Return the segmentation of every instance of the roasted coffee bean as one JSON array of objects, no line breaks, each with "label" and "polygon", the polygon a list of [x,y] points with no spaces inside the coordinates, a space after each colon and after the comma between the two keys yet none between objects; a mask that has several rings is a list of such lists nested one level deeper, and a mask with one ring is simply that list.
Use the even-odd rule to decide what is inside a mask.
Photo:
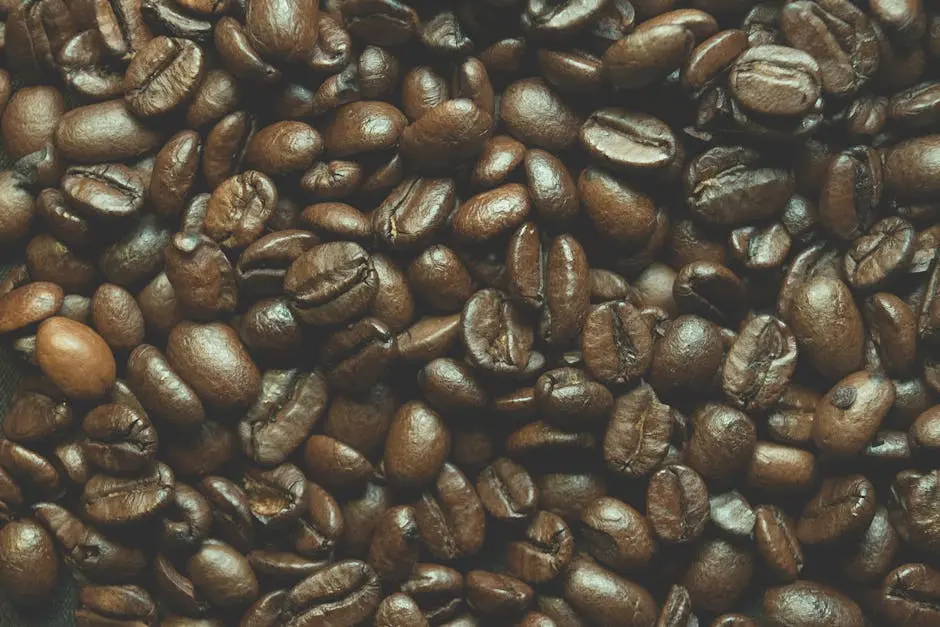
[{"label": "roasted coffee bean", "polygon": [[436,558],[448,560],[475,555],[482,547],[485,534],[485,516],[482,504],[472,484],[456,466],[445,462],[431,487],[425,491],[414,507],[416,522],[425,545]]},{"label": "roasted coffee bean", "polygon": [[156,622],[157,606],[146,590],[136,585],[112,586],[85,585],[81,590],[79,598],[80,607],[75,610],[76,624],[82,627],[111,622],[119,624],[132,624],[137,621],[140,625]]},{"label": "roasted coffee bean", "polygon": [[846,556],[841,565],[841,571],[846,578],[854,582],[866,583],[878,581],[887,573],[894,561],[895,556],[900,544],[898,535],[890,522],[886,508],[879,507],[867,529],[862,536],[856,543],[850,546],[850,554]]},{"label": "roasted coffee bean", "polygon": [[610,421],[604,438],[603,453],[605,464],[610,471],[630,477],[639,477],[649,475],[665,457],[672,434],[673,424],[672,409],[660,401],[651,387],[646,384],[642,384],[633,391],[616,399]]},{"label": "roasted coffee bean", "polygon": [[159,442],[158,433],[144,412],[129,406],[120,404],[106,404],[97,407],[85,416],[82,425],[86,438],[83,446],[85,455],[90,463],[105,472],[120,474],[133,474],[143,469],[155,456]]},{"label": "roasted coffee bean", "polygon": [[565,575],[564,586],[564,598],[577,610],[578,614],[597,624],[609,625],[614,624],[625,615],[630,615],[637,624],[653,624],[657,617],[657,606],[651,595],[642,587],[601,566],[584,559],[577,559]]},{"label": "roasted coffee bean", "polygon": [[66,396],[82,400],[89,400],[103,396],[116,381],[116,365],[111,350],[101,336],[85,325],[66,318],[54,316],[40,323],[36,336],[36,357],[43,372]]},{"label": "roasted coffee bean", "polygon": [[90,478],[83,488],[82,501],[88,518],[94,523],[105,525],[119,525],[137,522],[153,516],[161,509],[167,506],[173,493],[174,475],[168,466],[157,462],[153,468],[145,471],[139,476],[128,478],[99,474]]},{"label": "roasted coffee bean", "polygon": [[817,404],[813,426],[813,436],[817,446],[823,451],[843,455],[858,453],[872,438],[895,400],[894,388],[891,381],[864,371],[849,376],[838,382]]},{"label": "roasted coffee bean", "polygon": [[815,455],[802,449],[768,442],[758,441],[754,448],[754,452],[747,470],[746,482],[750,487],[772,493],[781,493],[804,492],[812,487],[817,477]]},{"label": "roasted coffee bean", "polygon": [[484,289],[475,293],[465,305],[461,320],[461,336],[471,362],[474,366],[498,375],[519,374],[527,368],[532,358],[533,330],[522,321],[516,308],[505,294],[493,289]]},{"label": "roasted coffee bean", "polygon": [[786,170],[763,164],[758,152],[742,147],[719,147],[711,149],[689,162],[684,175],[684,182],[690,211],[705,222],[721,226],[736,226],[779,215],[794,190],[794,175]]},{"label": "roasted coffee bean", "polygon": [[901,218],[892,217],[881,220],[872,227],[869,232],[855,240],[845,257],[845,274],[851,286],[860,290],[872,290],[884,285],[905,269],[914,253],[914,228],[907,222]]},{"label": "roasted coffee bean", "polygon": [[886,576],[877,601],[879,613],[887,620],[919,627],[928,625],[940,617],[940,611],[937,607],[936,601],[940,584],[940,573],[928,564],[920,563],[911,563],[899,566]]},{"label": "roasted coffee bean", "polygon": [[709,516],[709,504],[707,488],[701,477],[693,469],[680,465],[672,465],[656,472],[651,478],[648,486],[646,498],[647,519],[657,537],[668,543],[688,543],[699,537],[703,532]]},{"label": "roasted coffee bean", "polygon": [[782,510],[774,505],[759,506],[756,511],[756,523],[754,534],[758,553],[777,578],[785,582],[792,582],[798,578],[804,566],[804,556],[793,521]]},{"label": "roasted coffee bean", "polygon": [[812,625],[837,624],[849,627],[861,627],[864,623],[864,617],[861,610],[856,603],[841,593],[827,586],[808,581],[798,581],[788,585],[768,589],[764,595],[762,605],[763,614],[770,623],[782,625],[791,624]]},{"label": "roasted coffee bean", "polygon": [[490,134],[492,126],[492,116],[470,100],[461,98],[443,101],[402,131],[400,146],[402,157],[419,171],[430,172],[439,172],[449,167],[472,159],[481,151],[486,140]]},{"label": "roasted coffee bean", "polygon": [[574,549],[574,539],[568,526],[563,519],[549,512],[539,511],[525,531],[525,539],[510,543],[505,551],[509,572],[520,579],[529,583],[536,584],[551,581],[567,569],[572,560]]},{"label": "roasted coffee bean", "polygon": [[691,424],[693,432],[687,446],[686,459],[688,465],[702,475],[707,482],[720,486],[730,484],[747,465],[751,458],[756,444],[757,432],[755,425],[744,413],[724,405],[712,404],[704,404],[699,406],[692,418]]},{"label": "roasted coffee bean", "polygon": [[158,36],[149,41],[132,60],[125,76],[125,99],[132,112],[141,117],[165,114],[178,108],[189,101],[204,76],[205,68],[202,49],[190,40]]},{"label": "roasted coffee bean", "polygon": [[932,496],[938,485],[938,472],[922,472],[915,470],[904,470],[897,474],[891,487],[891,493],[888,505],[889,519],[903,541],[915,548],[935,554],[940,550],[940,546],[935,537],[936,528],[940,521],[940,513]]},{"label": "roasted coffee bean", "polygon": [[47,531],[33,519],[27,518],[22,520],[7,522],[0,531],[0,580],[4,587],[5,594],[14,602],[27,605],[36,605],[48,599],[57,582],[59,573],[59,563],[52,539]]},{"label": "roasted coffee bean", "polygon": [[666,398],[680,394],[696,393],[700,394],[708,391],[716,385],[724,351],[723,344],[718,327],[709,321],[695,315],[683,315],[671,321],[653,347],[652,363],[648,375],[650,383],[657,393]]},{"label": "roasted coffee bean", "polygon": [[159,147],[164,139],[164,134],[144,125],[133,114],[123,100],[110,100],[73,109],[65,114],[56,128],[55,141],[57,147],[65,158],[86,163],[98,163],[139,157]]},{"label": "roasted coffee bean", "polygon": [[384,470],[387,478],[393,485],[405,488],[419,488],[432,482],[438,474],[450,450],[451,440],[449,431],[437,413],[420,401],[412,401],[399,407],[391,423],[385,443]]},{"label": "roasted coffee bean", "polygon": [[857,534],[867,528],[874,515],[876,506],[874,488],[865,477],[858,475],[852,475],[844,477],[829,477],[823,481],[818,492],[807,504],[797,523],[796,529],[797,535],[801,542],[809,545],[835,542]]},{"label": "roasted coffee bean", "polygon": [[413,598],[421,609],[426,619],[432,623],[442,623],[456,616],[463,608],[464,578],[460,572],[448,567],[436,564],[424,564],[420,563],[415,566],[409,579],[400,585],[400,590]]},{"label": "roasted coffee bean", "polygon": [[330,437],[321,435],[313,435],[306,442],[304,453],[307,471],[312,479],[329,489],[338,490],[354,491],[360,488],[375,475],[375,470],[369,461],[358,451]]},{"label": "roasted coffee bean", "polygon": [[728,268],[721,265],[705,261],[695,261],[682,267],[676,277],[673,286],[673,298],[680,312],[699,315],[722,325],[727,325],[740,319],[744,288],[739,278]]},{"label": "roasted coffee bean", "polygon": [[652,359],[652,336],[650,327],[637,309],[629,302],[607,302],[593,307],[587,317],[582,334],[582,347],[585,363],[589,371],[601,381],[610,384],[626,384],[642,375],[648,369]]},{"label": "roasted coffee bean", "polygon": [[293,309],[298,317],[305,322],[317,325],[334,324],[351,319],[361,314],[373,303],[378,287],[378,279],[369,254],[360,246],[351,242],[330,242],[312,248],[298,257],[289,268],[284,278],[284,290],[291,299]]},{"label": "roasted coffee bean", "polygon": [[585,539],[588,552],[602,563],[620,572],[639,572],[648,566],[655,552],[655,545],[649,525],[642,515],[630,506],[614,498],[602,497],[594,501],[582,510],[579,531]]},{"label": "roasted coffee bean", "polygon": [[864,345],[864,335],[862,319],[850,292],[844,283],[838,280],[824,277],[814,277],[798,288],[791,303],[788,322],[796,338],[799,350],[806,355],[810,363],[822,374],[829,379],[837,379],[857,370],[860,366]]},{"label": "roasted coffee bean", "polygon": [[71,406],[51,384],[41,380],[25,380],[13,392],[9,407],[1,425],[4,436],[14,442],[27,445],[31,443],[47,441],[65,434],[74,421],[74,412]]},{"label": "roasted coffee bean", "polygon": [[820,224],[839,238],[850,240],[856,238],[869,228],[877,217],[877,209],[882,196],[884,178],[880,157],[869,147],[855,147],[836,156],[828,165],[819,202]]},{"label": "roasted coffee bean", "polygon": [[792,332],[783,322],[769,315],[760,315],[746,322],[729,349],[723,368],[722,385],[725,396],[733,405],[747,411],[768,409],[782,396],[797,365],[797,342]]},{"label": "roasted coffee bean", "polygon": [[740,546],[724,539],[708,539],[699,545],[692,558],[692,562],[679,581],[688,591],[694,608],[699,611],[716,613],[726,611],[737,602],[748,585],[754,572],[755,562],[752,550],[749,546]]}]

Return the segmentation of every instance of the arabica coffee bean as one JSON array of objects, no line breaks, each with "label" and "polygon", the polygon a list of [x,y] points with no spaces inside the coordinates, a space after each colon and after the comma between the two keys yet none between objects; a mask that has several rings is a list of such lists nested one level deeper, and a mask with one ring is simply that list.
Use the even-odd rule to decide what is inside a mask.
[{"label": "arabica coffee bean", "polygon": [[808,581],[798,581],[788,585],[768,589],[763,598],[762,608],[764,615],[771,624],[783,625],[792,624],[814,625],[837,624],[849,627],[861,627],[864,623],[863,613],[856,603],[841,593],[827,586]]},{"label": "arabica coffee bean", "polygon": [[837,379],[858,370],[862,356],[864,337],[863,325],[859,311],[846,285],[839,280],[819,277],[808,280],[798,289],[790,306],[789,322],[797,341],[798,349],[806,354],[809,361],[821,374],[831,379]]},{"label": "arabica coffee bean", "polygon": [[571,567],[565,577],[564,586],[564,597],[580,614],[598,624],[609,625],[615,624],[628,612],[636,624],[653,624],[657,616],[657,604],[645,589],[613,572],[586,560],[578,559]]},{"label": "arabica coffee bean", "polygon": [[871,440],[894,401],[895,395],[892,383],[884,378],[864,372],[859,372],[842,379],[817,404],[813,427],[813,437],[818,447],[823,451],[844,455],[858,452]]},{"label": "arabica coffee bean", "polygon": [[116,364],[111,350],[101,336],[85,325],[63,317],[50,317],[40,324],[36,338],[36,355],[43,372],[68,396],[83,400],[88,400],[102,397],[116,381]]},{"label": "arabica coffee bean", "polygon": [[57,582],[59,571],[59,563],[52,539],[47,531],[33,519],[27,518],[22,520],[9,522],[0,531],[0,579],[9,598],[18,603],[34,605],[47,600]]},{"label": "arabica coffee bean", "polygon": [[707,488],[701,477],[693,469],[680,465],[673,465],[658,471],[651,478],[647,490],[646,507],[648,520],[653,530],[660,539],[672,543],[687,543],[699,537],[703,532],[709,516],[709,505]]}]

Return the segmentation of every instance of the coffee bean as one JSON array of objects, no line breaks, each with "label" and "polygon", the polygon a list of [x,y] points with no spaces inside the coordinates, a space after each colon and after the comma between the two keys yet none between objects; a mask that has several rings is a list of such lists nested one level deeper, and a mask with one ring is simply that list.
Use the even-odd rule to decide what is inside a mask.
[{"label": "coffee bean", "polygon": [[541,79],[524,79],[508,86],[503,94],[500,110],[500,116],[510,134],[528,146],[545,149],[554,152],[569,148],[577,141],[580,122],[578,115],[554,90]]},{"label": "coffee bean", "polygon": [[640,572],[650,563],[655,551],[654,541],[648,524],[641,514],[628,505],[614,498],[602,497],[594,501],[582,511],[579,530],[586,540],[588,552],[602,563],[620,572]]},{"label": "coffee bean", "polygon": [[81,426],[87,437],[84,443],[84,451],[90,463],[105,472],[120,474],[135,474],[144,468],[155,456],[159,442],[157,432],[144,413],[126,405],[112,404],[99,406],[86,415]]},{"label": "coffee bean", "polygon": [[875,500],[874,487],[866,478],[859,475],[851,475],[844,477],[829,477],[823,481],[818,492],[807,504],[797,523],[796,532],[801,542],[809,545],[835,542],[857,534],[868,527],[875,512]]},{"label": "coffee bean", "polygon": [[569,601],[579,614],[598,624],[613,624],[627,613],[639,624],[653,624],[657,616],[657,606],[650,594],[642,587],[598,565],[583,559],[577,559],[565,575],[564,586],[564,598]]},{"label": "coffee bean", "polygon": [[904,470],[897,474],[891,487],[890,499],[888,505],[889,519],[903,541],[920,550],[936,554],[940,547],[934,536],[940,518],[937,507],[930,496],[938,484],[938,472],[922,472],[915,470]]},{"label": "coffee bean", "polygon": [[87,326],[62,317],[50,317],[40,324],[36,338],[36,354],[41,368],[54,384],[68,396],[85,401],[100,397],[106,393],[115,382],[116,367],[112,351],[101,337]]},{"label": "coffee bean", "polygon": [[95,475],[85,484],[82,499],[86,514],[93,523],[105,525],[119,525],[133,523],[149,518],[168,505],[173,492],[174,478],[173,472],[166,465],[158,463],[153,467],[137,477],[125,478],[102,474]]},{"label": "coffee bean", "polygon": [[463,607],[464,579],[460,572],[446,566],[435,564],[424,564],[420,563],[415,566],[409,579],[400,586],[400,590],[413,598],[419,606],[425,617],[430,623],[443,622],[456,617]]},{"label": "coffee bean", "polygon": [[893,387],[890,381],[863,371],[849,376],[837,383],[817,405],[813,427],[813,437],[818,447],[824,451],[837,454],[845,455],[859,452],[874,435],[894,401],[895,396]]},{"label": "coffee bean", "polygon": [[110,621],[138,621],[144,624],[155,621],[157,610],[156,605],[148,593],[142,588],[135,585],[113,586],[104,586],[86,585],[81,590],[79,598],[80,607],[75,610],[75,619],[77,625],[88,625]]},{"label": "coffee bean", "polygon": [[443,101],[403,130],[400,147],[403,158],[419,171],[426,172],[439,172],[449,167],[472,159],[480,152],[491,131],[492,125],[492,115],[483,110],[471,100],[461,98]]},{"label": "coffee bean", "polygon": [[132,60],[125,76],[125,99],[132,112],[141,117],[148,117],[167,113],[178,108],[190,100],[205,73],[205,69],[202,49],[194,43],[186,39],[171,38],[159,36],[149,41]]},{"label": "coffee bean", "polygon": [[839,592],[827,586],[807,581],[798,581],[788,585],[768,589],[763,598],[762,609],[768,620],[781,624],[838,624],[853,627],[864,625],[864,618],[861,609],[850,599]]},{"label": "coffee bean", "polygon": [[538,500],[538,489],[525,468],[506,458],[498,458],[478,474],[476,489],[482,505],[490,515],[499,520],[507,521],[526,518],[535,512]]},{"label": "coffee bean", "polygon": [[616,42],[604,53],[603,60],[604,73],[609,83],[619,88],[628,89],[635,89],[647,86],[663,78],[683,65],[691,52],[694,42],[694,35],[690,30],[679,24],[668,23],[651,26],[627,35]]},{"label": "coffee bean", "polygon": [[878,610],[888,620],[917,626],[926,625],[940,617],[936,604],[937,593],[940,574],[931,566],[921,563],[912,563],[899,566],[888,574],[880,591],[878,602]]},{"label": "coffee bean", "polygon": [[6,596],[18,604],[37,605],[51,594],[57,582],[59,571],[59,564],[51,538],[45,529],[34,520],[27,518],[22,520],[9,522],[0,531],[0,580],[3,584]]},{"label": "coffee bean", "polygon": [[723,369],[722,384],[726,398],[734,405],[744,410],[765,409],[771,407],[783,394],[796,367],[797,359],[797,344],[794,335],[784,323],[771,316],[763,315],[754,317],[744,325],[728,352]]},{"label": "coffee bean", "polygon": [[415,625],[415,627],[425,627],[429,625],[420,608],[411,597],[402,593],[394,593],[384,598],[377,609],[375,619],[376,627],[393,627],[403,624]]},{"label": "coffee bean", "polygon": [[705,404],[699,406],[692,418],[693,434],[687,445],[686,457],[688,465],[702,475],[709,484],[726,485],[732,482],[748,464],[755,448],[757,436],[756,427],[746,414],[730,407],[716,404]]},{"label": "coffee bean", "polygon": [[619,474],[633,477],[648,476],[666,455],[673,428],[672,408],[662,403],[649,385],[643,384],[628,394],[617,398],[614,404],[613,413],[604,438],[604,460],[608,469]]},{"label": "coffee bean", "polygon": [[792,582],[798,578],[804,566],[804,556],[793,521],[778,507],[772,505],[757,507],[756,514],[755,541],[758,552],[777,578],[785,582]]},{"label": "coffee bean", "polygon": [[648,173],[654,175],[675,174],[678,170],[677,165],[682,160],[681,149],[677,143],[676,138],[667,124],[652,116],[630,112],[620,108],[606,108],[595,111],[587,118],[580,131],[580,140],[584,149],[593,159],[610,168],[629,174]]},{"label": "coffee bean", "polygon": [[38,521],[55,536],[65,561],[91,579],[104,583],[121,583],[135,579],[147,565],[148,561],[142,550],[126,546],[116,542],[88,525],[65,509],[52,503],[38,503],[32,508]]},{"label": "coffee bean", "polygon": [[138,157],[161,146],[165,134],[143,125],[132,113],[123,100],[110,100],[73,109],[62,117],[56,129],[55,144],[65,158],[86,163],[97,163]]},{"label": "coffee bean", "polygon": [[418,400],[401,405],[392,421],[386,440],[384,460],[384,468],[386,475],[391,483],[405,488],[419,488],[430,483],[438,474],[450,449],[450,433],[437,413]]},{"label": "coffee bean", "polygon": [[864,583],[879,581],[888,571],[893,563],[900,544],[898,534],[890,523],[888,513],[885,507],[879,506],[870,524],[860,539],[850,547],[850,554],[846,556],[841,565],[841,571],[848,580]]},{"label": "coffee bean", "polygon": [[709,516],[709,505],[707,489],[701,477],[693,469],[680,465],[672,465],[658,471],[651,477],[646,496],[647,517],[650,525],[659,538],[669,543],[688,543],[699,537],[703,532]]},{"label": "coffee bean", "polygon": [[451,464],[445,463],[433,484],[422,494],[420,500],[414,505],[415,518],[422,539],[432,555],[439,559],[450,560],[474,555],[481,549],[485,535],[485,513],[481,502],[473,486],[459,469]]},{"label": "coffee bean", "polygon": [[348,320],[362,313],[370,306],[378,288],[376,275],[370,255],[358,245],[351,242],[332,242],[313,247],[295,260],[284,277],[284,290],[291,297],[293,310],[299,318],[311,324],[334,324]]},{"label": "coffee bean", "polygon": [[506,557],[509,572],[525,582],[536,584],[553,580],[566,570],[571,562],[574,549],[574,540],[568,525],[559,517],[549,512],[539,511],[535,516],[525,532],[525,539],[508,544]]}]

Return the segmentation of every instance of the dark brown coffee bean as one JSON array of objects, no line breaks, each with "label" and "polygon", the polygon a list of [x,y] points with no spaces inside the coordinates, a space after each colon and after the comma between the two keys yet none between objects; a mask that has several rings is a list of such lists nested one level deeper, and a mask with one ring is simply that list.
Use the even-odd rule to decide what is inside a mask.
[{"label": "dark brown coffee bean", "polygon": [[654,533],[662,540],[671,543],[688,543],[699,537],[703,532],[709,516],[709,505],[707,489],[701,477],[693,469],[680,465],[672,465],[658,471],[651,477],[646,496],[647,519]]},{"label": "dark brown coffee bean", "polygon": [[569,569],[564,579],[564,597],[576,610],[578,614],[597,624],[612,625],[628,614],[635,623],[653,625],[657,617],[657,606],[651,595],[642,587],[588,560],[578,558]]},{"label": "dark brown coffee bean", "polygon": [[724,351],[723,344],[718,327],[711,322],[697,316],[685,315],[671,321],[653,347],[652,361],[648,377],[653,388],[662,396],[667,398],[679,394],[702,393],[714,387],[717,382]]},{"label": "dark brown coffee bean", "polygon": [[848,627],[860,627],[865,624],[863,613],[856,603],[838,591],[827,586],[807,581],[798,581],[788,585],[769,589],[764,594],[762,606],[763,614],[771,624],[785,625],[789,624],[814,625],[836,624]]},{"label": "dark brown coffee bean", "polygon": [[148,563],[142,550],[130,548],[115,542],[80,520],[60,506],[50,503],[38,503],[33,508],[36,518],[55,536],[66,562],[94,580],[106,583],[117,583],[129,581],[139,575]]},{"label": "dark brown coffee bean", "polygon": [[133,115],[123,100],[110,100],[73,109],[65,114],[56,128],[55,144],[65,158],[86,163],[97,163],[138,157],[158,148],[164,140],[164,133],[145,126]]},{"label": "dark brown coffee bean", "polygon": [[816,479],[816,461],[813,453],[797,448],[758,440],[747,471],[747,484],[751,487],[773,493],[803,492],[812,487]]},{"label": "dark brown coffee bean", "polygon": [[373,230],[379,243],[393,250],[416,249],[427,243],[439,233],[456,206],[456,191],[452,179],[433,179],[415,178],[408,179],[397,186],[379,206],[373,214]]},{"label": "dark brown coffee bean", "polygon": [[603,165],[626,174],[668,175],[677,173],[682,157],[681,150],[672,131],[666,123],[650,115],[631,112],[625,109],[609,107],[594,111],[580,128],[580,143],[591,158]]},{"label": "dark brown coffee bean", "polygon": [[367,458],[354,449],[330,437],[321,435],[313,435],[307,441],[304,451],[304,458],[310,478],[330,490],[339,490],[354,491],[360,488],[375,475],[375,470]]},{"label": "dark brown coffee bean", "polygon": [[[867,16],[849,2],[830,2],[823,5],[814,3],[796,4],[783,8],[780,19],[780,26],[788,41],[796,47],[808,53],[818,61],[824,92],[836,96],[844,96],[852,94],[868,81],[877,68],[879,59],[878,46],[875,31]],[[847,25],[844,34],[836,34],[831,25],[835,19]]]},{"label": "dark brown coffee bean", "polygon": [[637,309],[627,302],[609,302],[592,308],[585,322],[582,334],[582,349],[586,365],[591,373],[603,382],[610,384],[625,384],[644,374],[652,361],[652,338],[649,326]]},{"label": "dark brown coffee bean", "polygon": [[386,438],[384,460],[384,471],[389,481],[394,485],[404,488],[420,488],[432,482],[438,474],[449,452],[451,443],[449,431],[438,414],[426,405],[418,401],[412,401],[399,407],[393,419]]},{"label": "dark brown coffee bean", "polygon": [[394,593],[384,598],[376,611],[375,622],[376,627],[397,627],[401,625],[414,625],[414,627],[428,627],[429,625],[420,608],[412,598],[402,593]]},{"label": "dark brown coffee bean", "polygon": [[422,538],[432,555],[439,559],[449,560],[475,555],[482,547],[485,534],[485,515],[483,507],[472,484],[456,466],[445,462],[431,487],[423,493],[419,501],[414,505],[415,517]]},{"label": "dark brown coffee bean", "polygon": [[880,614],[890,621],[919,627],[926,626],[940,617],[940,611],[937,607],[936,601],[940,587],[940,573],[928,564],[920,563],[911,563],[899,566],[886,576],[877,601]]},{"label": "dark brown coffee bean", "polygon": [[547,582],[554,579],[567,569],[572,560],[574,548],[574,539],[568,526],[560,517],[545,511],[540,511],[535,516],[525,532],[525,539],[509,543],[506,550],[506,556],[509,572],[525,582],[534,584]]},{"label": "dark brown coffee bean", "polygon": [[460,572],[451,568],[436,564],[425,564],[419,563],[415,567],[409,579],[400,586],[400,590],[413,598],[419,606],[429,623],[442,623],[456,616],[464,607],[464,578]]},{"label": "dark brown coffee bean", "polygon": [[602,563],[620,572],[640,572],[650,563],[655,551],[655,546],[651,531],[646,521],[641,514],[628,505],[614,498],[602,497],[594,501],[582,511],[579,529],[585,540],[588,552]]},{"label": "dark brown coffee bean", "polygon": [[873,149],[865,147],[854,147],[836,156],[828,165],[819,202],[819,212],[821,225],[838,237],[847,240],[856,238],[868,229],[877,218],[877,209],[881,198],[884,179],[881,162],[877,153]]},{"label": "dark brown coffee bean", "polygon": [[698,611],[715,613],[726,611],[738,601],[750,582],[754,572],[755,562],[752,550],[746,546],[739,546],[729,541],[721,539],[711,539],[701,543],[692,558],[692,562],[680,579],[680,583],[688,590],[693,606]]},{"label": "dark brown coffee bean", "polygon": [[578,190],[588,216],[595,228],[602,236],[634,248],[647,242],[655,230],[656,210],[651,198],[627,183],[599,169],[589,167],[581,172],[578,182]]},{"label": "dark brown coffee bean", "polygon": [[27,518],[21,520],[8,522],[0,531],[0,580],[8,597],[17,604],[36,605],[49,598],[58,580],[59,563],[52,540],[47,531],[33,519]]},{"label": "dark brown coffee bean", "polygon": [[38,281],[24,285],[12,290],[0,297],[0,333],[7,333],[29,327],[57,313],[61,307],[64,297],[63,290],[54,283]]},{"label": "dark brown coffee bean", "polygon": [[155,346],[143,344],[135,349],[128,358],[127,367],[127,379],[128,385],[148,412],[156,419],[162,420],[181,428],[192,428],[202,423],[205,417],[205,410],[195,391],[173,370],[165,358]]},{"label": "dark brown coffee bean", "polygon": [[142,470],[155,456],[159,441],[157,432],[144,413],[126,405],[116,404],[108,404],[99,406],[86,415],[81,426],[87,437],[84,443],[84,452],[89,462],[104,472],[120,474],[134,474]]},{"label": "dark brown coffee bean", "polygon": [[439,172],[449,167],[473,159],[481,150],[492,129],[492,116],[469,99],[445,100],[402,131],[400,147],[403,159],[417,169],[424,172]]},{"label": "dark brown coffee bean", "polygon": [[922,472],[915,470],[904,470],[897,474],[891,487],[891,492],[888,508],[890,521],[903,541],[916,549],[935,554],[940,550],[940,546],[935,537],[936,528],[940,520],[940,513],[931,495],[937,488],[940,478],[936,472]]},{"label": "dark brown coffee bean", "polygon": [[750,460],[756,444],[757,433],[754,423],[742,412],[727,406],[709,403],[699,406],[692,419],[693,433],[687,447],[687,464],[701,474],[706,481],[719,485],[726,485],[739,476]]},{"label": "dark brown coffee bean", "polygon": [[318,372],[304,373],[295,370],[272,370],[265,373],[261,381],[261,393],[239,424],[238,432],[243,452],[259,464],[269,466],[281,463],[304,442],[325,411],[327,403],[327,389],[325,380]]},{"label": "dark brown coffee bean", "polygon": [[511,84],[504,91],[500,108],[500,116],[509,133],[528,146],[545,149],[555,152],[569,148],[577,141],[580,127],[580,120],[576,112],[547,84],[541,79],[525,79]]},{"label": "dark brown coffee bean", "polygon": [[603,57],[603,65],[605,76],[611,85],[624,89],[634,89],[644,87],[662,79],[685,63],[694,46],[694,36],[691,30],[679,24],[671,23],[663,23],[638,30],[619,40],[606,51]]},{"label": "dark brown coffee bean", "polygon": [[757,151],[741,147],[716,147],[693,159],[687,167],[684,177],[687,201],[693,213],[706,222],[723,226],[733,226],[771,217],[780,213],[795,189],[792,172],[763,164]]},{"label": "dark brown coffee bean", "polygon": [[27,445],[48,440],[64,434],[73,423],[74,415],[72,407],[49,382],[41,379],[29,379],[21,382],[12,394],[9,407],[1,425],[4,436],[14,442]]},{"label": "dark brown coffee bean", "polygon": [[523,467],[506,458],[499,458],[481,471],[477,478],[476,489],[483,506],[490,515],[497,519],[506,521],[526,518],[535,512],[538,499],[538,491],[531,477]]},{"label": "dark brown coffee bean", "polygon": [[611,419],[604,438],[604,458],[606,466],[610,471],[631,477],[639,477],[649,475],[665,457],[672,433],[672,408],[662,403],[649,385],[642,384],[633,391],[616,399]]},{"label": "dark brown coffee bean", "polygon": [[775,403],[784,392],[796,367],[797,359],[797,344],[794,335],[784,323],[771,316],[763,315],[752,318],[744,325],[728,352],[723,369],[723,390],[727,399],[736,406],[747,411],[767,409]]},{"label": "dark brown coffee bean", "polygon": [[523,323],[516,308],[505,294],[493,289],[485,289],[477,292],[466,302],[461,319],[461,336],[471,362],[475,367],[499,375],[509,375],[521,373],[528,365],[533,356],[532,350],[533,336],[532,329]]},{"label": "dark brown coffee bean", "polygon": [[778,507],[771,505],[759,506],[756,511],[756,526],[754,532],[757,550],[766,564],[777,578],[785,582],[792,582],[798,578],[804,566],[804,557],[793,521]]},{"label": "dark brown coffee bean", "polygon": [[404,581],[409,577],[418,559],[421,537],[415,511],[411,506],[398,506],[386,510],[377,521],[369,550],[369,563],[383,580],[391,583]]},{"label": "dark brown coffee bean", "polygon": [[160,539],[161,547],[167,550],[188,549],[193,549],[199,546],[208,537],[213,519],[213,513],[209,501],[189,485],[177,482],[174,486],[174,492],[170,502],[162,514]]},{"label": "dark brown coffee bean", "polygon": [[297,316],[307,323],[319,325],[334,324],[348,320],[362,314],[372,303],[378,288],[376,273],[369,254],[357,244],[350,242],[332,242],[313,247],[294,261],[284,278],[284,290],[291,299],[293,308]]},{"label": "dark brown coffee bean", "polygon": [[874,515],[876,507],[874,487],[866,478],[859,475],[851,475],[844,477],[831,477],[824,479],[817,494],[809,501],[797,523],[797,535],[802,543],[810,545],[836,542],[856,535],[867,528]]},{"label": "dark brown coffee bean", "polygon": [[849,553],[841,562],[841,572],[848,580],[861,583],[871,583],[879,580],[886,574],[893,564],[900,543],[898,535],[894,528],[890,523],[888,513],[885,507],[879,506],[870,524],[860,539],[850,547]]},{"label": "dark brown coffee bean", "polygon": [[894,401],[895,397],[893,385],[890,381],[864,371],[850,375],[835,385],[823,398],[817,406],[813,426],[813,437],[820,450],[840,455],[856,454],[871,440]]},{"label": "dark brown coffee bean", "polygon": [[861,361],[864,339],[861,317],[848,289],[841,281],[817,276],[799,287],[790,306],[789,322],[801,351],[818,371],[829,379],[837,379],[857,370]]},{"label": "dark brown coffee bean", "polygon": [[202,49],[190,40],[158,36],[149,41],[132,60],[125,76],[125,100],[133,113],[144,118],[167,113],[180,107],[190,99],[204,76],[205,69]]},{"label": "dark brown coffee bean", "polygon": [[151,469],[136,477],[124,478],[102,474],[91,477],[85,485],[82,496],[82,501],[86,514],[92,522],[104,525],[117,525],[133,523],[149,518],[168,505],[173,492],[174,476],[169,467],[158,462]]},{"label": "dark brown coffee bean", "polygon": [[156,621],[157,609],[156,605],[147,591],[137,585],[111,586],[102,586],[86,585],[81,590],[79,598],[80,605],[75,611],[76,624],[82,627],[111,622],[124,623],[138,622],[142,624],[148,624]]}]

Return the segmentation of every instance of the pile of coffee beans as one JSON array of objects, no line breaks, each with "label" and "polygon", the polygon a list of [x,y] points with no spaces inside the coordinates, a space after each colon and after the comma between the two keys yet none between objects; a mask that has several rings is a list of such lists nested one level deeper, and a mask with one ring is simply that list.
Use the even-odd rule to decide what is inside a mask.
[{"label": "pile of coffee beans", "polygon": [[0,248],[15,264],[0,284],[0,335],[25,372],[0,427],[0,594],[24,605],[43,604],[64,576],[82,585],[74,620],[80,627],[422,627],[696,627],[938,627],[940,615],[940,6],[915,0],[138,0],[3,0],[0,140],[8,162],[0,174]]}]

